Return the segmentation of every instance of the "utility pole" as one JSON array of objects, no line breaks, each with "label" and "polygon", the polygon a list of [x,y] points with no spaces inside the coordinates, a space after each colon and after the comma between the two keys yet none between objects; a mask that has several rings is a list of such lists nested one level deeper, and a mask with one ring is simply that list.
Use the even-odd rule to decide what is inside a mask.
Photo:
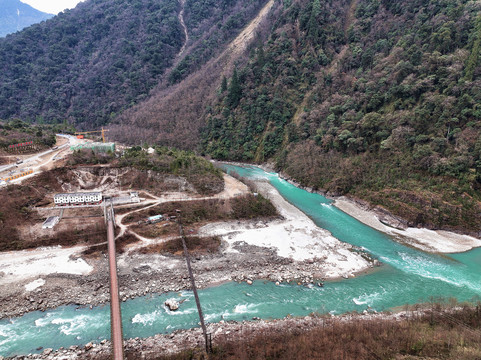
[{"label": "utility pole", "polygon": [[200,301],[198,295],[197,289],[195,283],[195,281],[191,267],[190,261],[190,257],[188,251],[185,240],[185,235],[184,230],[182,225],[181,214],[181,210],[176,210],[178,217],[179,230],[183,247],[190,279],[197,307],[201,325],[205,341],[205,349],[207,353],[210,353],[211,347],[208,340],[208,336],[201,307]]}]

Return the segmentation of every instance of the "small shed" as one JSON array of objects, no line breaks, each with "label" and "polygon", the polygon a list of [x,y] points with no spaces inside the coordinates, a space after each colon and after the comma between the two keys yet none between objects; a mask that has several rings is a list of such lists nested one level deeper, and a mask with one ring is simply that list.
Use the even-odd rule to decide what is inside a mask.
[{"label": "small shed", "polygon": [[50,216],[52,217],[48,217],[44,222],[42,226],[43,229],[52,229],[59,221],[60,220],[58,216]]},{"label": "small shed", "polygon": [[147,219],[146,222],[150,224],[156,223],[162,221],[164,219],[163,215],[154,215],[156,216],[152,216]]}]

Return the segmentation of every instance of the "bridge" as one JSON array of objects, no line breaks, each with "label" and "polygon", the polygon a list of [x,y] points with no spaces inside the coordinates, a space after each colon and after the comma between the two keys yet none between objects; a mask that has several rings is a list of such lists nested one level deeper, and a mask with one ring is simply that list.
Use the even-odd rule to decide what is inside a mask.
[{"label": "bridge", "polygon": [[105,210],[107,226],[108,253],[110,286],[110,299],[111,329],[112,351],[114,360],[120,360],[124,359],[122,322],[120,302],[118,280],[116,258],[114,226],[115,222],[114,211],[112,203],[108,209],[106,203],[104,210]]},{"label": "bridge", "polygon": [[[122,322],[119,291],[116,259],[115,238],[114,228],[115,222],[115,217],[113,205],[111,201],[107,204],[107,200],[104,204],[104,214],[107,225],[108,257],[109,264],[110,290],[111,335],[112,343],[112,354],[114,360],[123,360],[124,356],[123,341]],[[182,222],[181,212],[177,209],[179,230],[192,288],[204,337],[206,354],[212,351],[212,340],[207,332],[193,273],[190,262],[190,258],[186,244],[186,238],[183,227]]]}]

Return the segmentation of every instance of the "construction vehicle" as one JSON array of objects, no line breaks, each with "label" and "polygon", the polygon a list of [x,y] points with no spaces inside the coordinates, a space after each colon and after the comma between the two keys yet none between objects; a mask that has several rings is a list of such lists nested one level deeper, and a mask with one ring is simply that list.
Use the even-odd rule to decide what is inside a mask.
[{"label": "construction vehicle", "polygon": [[105,132],[107,132],[110,130],[102,128],[103,129],[94,131],[79,132],[75,132],[75,136],[76,134],[78,139],[82,139],[84,138],[84,134],[97,133],[101,132],[103,143],[105,143],[106,142],[105,137]]}]

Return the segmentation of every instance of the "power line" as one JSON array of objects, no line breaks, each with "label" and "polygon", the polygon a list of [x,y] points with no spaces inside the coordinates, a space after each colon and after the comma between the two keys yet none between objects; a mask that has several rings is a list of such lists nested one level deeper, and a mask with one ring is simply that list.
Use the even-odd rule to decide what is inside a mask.
[{"label": "power line", "polygon": [[187,266],[192,287],[197,307],[201,325],[205,341],[205,349],[207,353],[210,353],[212,348],[211,343],[209,340],[205,324],[201,306],[197,290],[193,273],[191,267],[190,258],[186,244],[185,239],[185,235],[181,219],[181,211],[177,210],[178,215],[179,232],[180,232],[184,253],[186,260]]}]

